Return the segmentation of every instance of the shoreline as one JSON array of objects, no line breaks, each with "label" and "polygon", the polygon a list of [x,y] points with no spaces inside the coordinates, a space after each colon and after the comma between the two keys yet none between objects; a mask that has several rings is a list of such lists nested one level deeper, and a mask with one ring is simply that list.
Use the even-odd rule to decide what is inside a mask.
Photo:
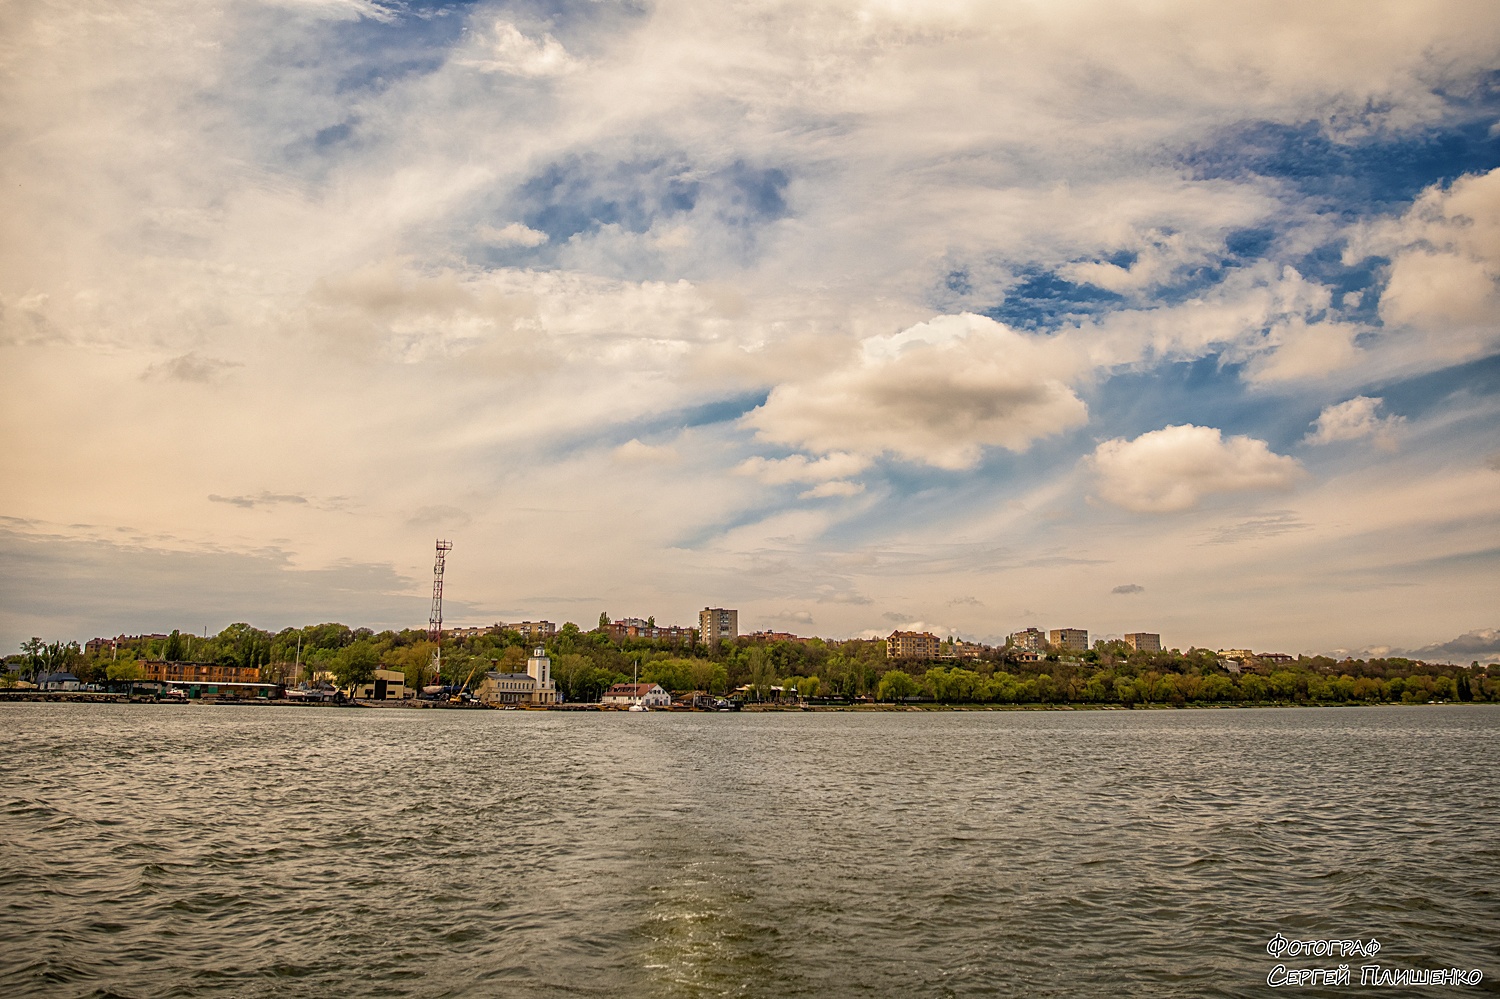
[{"label": "shoreline", "polygon": [[[1487,701],[1449,700],[1415,703],[1384,701],[1342,702],[1314,702],[1280,701],[1191,702],[1182,704],[1022,704],[934,703],[912,704],[883,703],[799,705],[751,704],[734,711],[714,711],[695,709],[659,709],[646,713],[677,714],[887,713],[1001,712],[1010,711],[1129,711],[1228,710],[1267,708],[1361,708],[1450,706],[1497,706]],[[462,705],[410,701],[353,701],[341,703],[278,699],[204,699],[158,698],[99,692],[0,690],[0,703],[30,703],[157,704],[313,709],[397,709],[483,711],[500,710],[640,714],[617,708],[606,708],[591,704],[574,704],[503,709],[470,704]]]}]

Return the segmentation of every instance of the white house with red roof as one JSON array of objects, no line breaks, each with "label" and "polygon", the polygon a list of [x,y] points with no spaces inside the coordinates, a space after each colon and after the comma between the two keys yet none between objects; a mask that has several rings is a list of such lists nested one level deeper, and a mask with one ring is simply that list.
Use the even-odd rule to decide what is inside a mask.
[{"label": "white house with red roof", "polygon": [[657,683],[624,683],[611,686],[603,695],[601,702],[605,707],[614,707],[627,708],[638,705],[652,709],[670,707],[672,702],[671,695]]}]

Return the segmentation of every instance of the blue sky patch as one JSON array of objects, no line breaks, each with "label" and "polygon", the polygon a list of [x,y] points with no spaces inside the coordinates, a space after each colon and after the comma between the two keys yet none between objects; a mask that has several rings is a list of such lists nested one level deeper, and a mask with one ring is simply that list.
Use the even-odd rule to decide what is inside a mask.
[{"label": "blue sky patch", "polygon": [[1090,285],[1077,283],[1045,271],[1031,271],[1006,293],[1004,301],[983,311],[984,315],[1015,328],[1031,330],[1054,328],[1062,323],[1109,311],[1126,302],[1122,295]]},{"label": "blue sky patch", "polygon": [[1181,161],[1196,179],[1245,179],[1258,176],[1283,181],[1327,210],[1354,215],[1393,208],[1412,200],[1423,189],[1435,183],[1448,182],[1466,173],[1485,172],[1500,165],[1500,138],[1490,130],[1500,108],[1492,104],[1482,118],[1447,127],[1400,135],[1381,135],[1346,143],[1334,141],[1317,121],[1293,125],[1270,122],[1250,122],[1224,130],[1210,145],[1186,153]]}]

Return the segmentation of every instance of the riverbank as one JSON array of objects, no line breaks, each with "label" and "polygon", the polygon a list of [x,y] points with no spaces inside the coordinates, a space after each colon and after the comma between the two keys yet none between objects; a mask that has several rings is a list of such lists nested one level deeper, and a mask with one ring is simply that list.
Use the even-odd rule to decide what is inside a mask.
[{"label": "riverbank", "polygon": [[[1067,712],[1209,710],[1299,707],[1315,708],[1404,707],[1457,704],[1487,705],[1491,702],[1435,700],[1416,704],[1376,701],[1331,702],[1280,700],[1260,701],[1161,703],[1123,705],[1115,703],[993,704],[887,703],[826,704],[744,704],[737,713],[913,713],[1062,711]],[[607,713],[624,710],[590,703],[498,708],[473,702],[459,704],[437,701],[318,701],[254,698],[173,698],[80,691],[0,690],[0,703],[196,704],[296,708],[463,710],[508,710]],[[719,714],[724,712],[672,707],[667,713]]]}]

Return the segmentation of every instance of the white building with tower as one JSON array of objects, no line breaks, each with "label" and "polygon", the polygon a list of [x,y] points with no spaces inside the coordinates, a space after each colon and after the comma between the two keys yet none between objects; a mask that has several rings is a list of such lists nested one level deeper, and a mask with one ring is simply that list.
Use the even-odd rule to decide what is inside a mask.
[{"label": "white building with tower", "polygon": [[542,705],[558,704],[558,697],[550,671],[551,663],[544,646],[536,646],[527,665],[527,673],[535,682],[531,703]]},{"label": "white building with tower", "polygon": [[483,703],[495,706],[553,705],[560,702],[550,671],[551,663],[544,647],[537,646],[528,660],[526,673],[515,673],[487,672],[476,690],[476,696]]}]

